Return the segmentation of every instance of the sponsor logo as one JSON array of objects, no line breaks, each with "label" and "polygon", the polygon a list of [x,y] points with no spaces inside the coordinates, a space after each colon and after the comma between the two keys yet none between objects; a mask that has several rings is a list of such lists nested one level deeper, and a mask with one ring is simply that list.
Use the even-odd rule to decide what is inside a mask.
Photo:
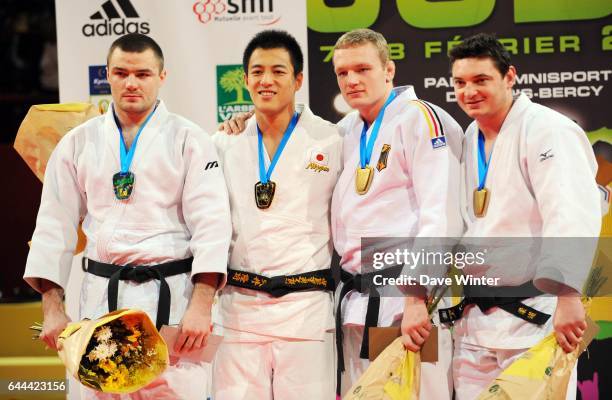
[{"label": "sponsor logo", "polygon": [[107,81],[106,66],[104,65],[89,65],[89,89],[90,95],[107,95],[111,94],[110,87],[108,80]]},{"label": "sponsor logo", "polygon": [[90,21],[82,26],[82,34],[87,37],[122,35],[129,33],[135,33],[148,34],[150,31],[149,23],[138,20],[140,17],[130,0],[106,0],[101,6],[101,10],[97,11],[89,17]]},{"label": "sponsor logo", "polygon": [[222,122],[227,120],[240,113],[251,111],[254,107],[244,81],[242,64],[235,64],[233,65],[217,65],[216,71],[217,73],[217,122]]},{"label": "sponsor logo", "polygon": [[192,10],[199,22],[203,24],[216,23],[249,22],[253,22],[259,25],[269,26],[274,24],[280,20],[280,15],[274,12],[274,0],[199,0],[192,4]]},{"label": "sponsor logo", "polygon": [[391,146],[387,144],[383,144],[377,165],[377,169],[379,172],[386,168],[389,154],[391,147]]},{"label": "sponsor logo", "polygon": [[112,99],[110,85],[107,79],[106,69],[106,65],[89,65],[89,101],[98,107],[98,111],[102,114],[106,113]]},{"label": "sponsor logo", "polygon": [[217,161],[212,161],[207,163],[204,169],[207,170],[214,168],[217,168],[219,166]]},{"label": "sponsor logo", "polygon": [[309,152],[309,162],[305,169],[311,169],[317,172],[329,172],[328,161],[328,154],[320,151],[316,149],[311,149]]},{"label": "sponsor logo", "polygon": [[550,149],[544,152],[539,155],[539,161],[541,162],[554,157],[554,154],[551,153],[552,149]]},{"label": "sponsor logo", "polygon": [[440,137],[439,137],[431,139],[432,146],[435,150],[436,149],[447,146],[446,145],[446,137],[442,136]]}]

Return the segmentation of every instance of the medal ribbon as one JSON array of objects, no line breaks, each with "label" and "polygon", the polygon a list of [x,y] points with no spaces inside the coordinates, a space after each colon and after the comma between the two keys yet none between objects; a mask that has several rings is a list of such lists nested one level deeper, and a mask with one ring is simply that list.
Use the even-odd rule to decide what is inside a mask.
[{"label": "medal ribbon", "polygon": [[287,128],[283,134],[283,137],[279,145],[267,171],[266,170],[265,165],[263,143],[263,136],[258,125],[257,124],[258,142],[259,166],[260,183],[267,184],[270,179],[272,173],[280,157],[280,156],[294,129],[297,124],[299,117],[299,113],[295,112]]},{"label": "medal ribbon", "polygon": [[141,133],[149,121],[156,110],[157,103],[154,108],[144,121],[140,126],[128,153],[123,136],[121,125],[116,114],[113,105],[113,115],[120,134],[119,140],[120,142],[120,153],[121,173],[127,173],[131,164],[135,151],[139,137]]},{"label": "medal ribbon", "polygon": [[360,164],[361,168],[365,168],[369,164],[371,157],[373,149],[382,121],[384,114],[386,108],[396,96],[395,91],[392,91],[379,112],[376,118],[372,127],[372,131],[366,145],[366,136],[368,128],[367,122],[364,121],[363,129],[362,130],[360,140]]},{"label": "medal ribbon", "polygon": [[492,154],[492,150],[488,162],[486,158],[485,143],[484,135],[479,130],[478,139],[478,169],[479,181],[478,190],[482,190],[485,185],[491,160]]}]

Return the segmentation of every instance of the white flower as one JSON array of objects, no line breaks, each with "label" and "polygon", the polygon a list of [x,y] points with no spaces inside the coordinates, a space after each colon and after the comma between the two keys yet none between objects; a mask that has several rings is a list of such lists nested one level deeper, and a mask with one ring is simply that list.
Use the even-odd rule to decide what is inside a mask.
[{"label": "white flower", "polygon": [[103,360],[109,358],[114,355],[118,348],[116,342],[104,342],[97,345],[87,356],[90,361],[96,360]]},{"label": "white flower", "polygon": [[96,333],[94,335],[99,342],[105,342],[109,340],[112,336],[112,332],[109,326],[105,326],[103,327],[98,329]]}]

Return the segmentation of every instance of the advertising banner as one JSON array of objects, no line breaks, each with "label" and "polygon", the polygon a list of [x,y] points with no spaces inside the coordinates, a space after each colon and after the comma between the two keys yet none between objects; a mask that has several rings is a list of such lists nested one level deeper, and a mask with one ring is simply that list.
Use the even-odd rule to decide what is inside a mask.
[{"label": "advertising banner", "polygon": [[[290,31],[307,52],[306,3],[302,1],[256,0],[182,0],[170,2],[162,0],[56,0],[60,96],[60,102],[91,101],[104,111],[110,102],[111,98],[105,70],[107,51],[113,41],[123,34],[137,32],[149,35],[159,43],[164,53],[168,76],[160,94],[171,111],[182,115],[198,124],[208,132],[213,132],[219,122],[238,112],[250,109],[252,104],[242,81],[242,52],[255,33],[265,29],[281,29]],[[305,67],[305,84],[298,94],[298,102],[308,102],[307,61]]]}]

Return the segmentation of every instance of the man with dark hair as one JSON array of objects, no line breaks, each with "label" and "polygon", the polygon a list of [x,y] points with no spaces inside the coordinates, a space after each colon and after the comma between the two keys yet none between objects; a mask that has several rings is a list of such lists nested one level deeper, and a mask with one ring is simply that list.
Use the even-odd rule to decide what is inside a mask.
[{"label": "man with dark hair", "polygon": [[225,336],[214,363],[213,382],[215,400],[265,399],[334,399],[335,377],[333,339],[333,282],[330,268],[332,247],[329,218],[332,193],[342,166],[342,138],[334,125],[314,115],[307,106],[295,105],[295,94],[302,86],[302,53],[295,39],[284,31],[263,31],[254,37],[245,49],[245,83],[255,106],[255,117],[249,120],[244,134],[237,136],[217,133],[213,138],[218,148],[229,190],[233,226],[228,281],[219,298],[220,321],[214,327]]},{"label": "man with dark hair", "polygon": [[[532,245],[538,238],[569,237],[591,240],[599,236],[601,220],[599,195],[595,180],[596,162],[590,145],[583,130],[567,117],[549,108],[531,102],[525,94],[513,95],[517,72],[502,44],[491,34],[477,34],[450,51],[451,70],[458,104],[474,121],[467,129],[464,153],[463,210],[467,227],[466,238],[523,237],[526,245]],[[580,341],[586,327],[584,310],[580,300],[580,292],[590,266],[561,262],[550,269],[541,254],[528,269],[521,261],[523,255],[515,252],[501,261],[513,263],[503,268],[501,262],[489,264],[486,273],[501,279],[494,299],[484,291],[472,298],[473,287],[465,287],[464,313],[456,312],[454,330],[455,350],[453,364],[456,400],[473,400],[510,364],[544,337],[554,331],[558,343],[567,352],[572,351]],[[576,380],[574,375],[567,391],[567,398],[576,399]],[[467,266],[464,273],[478,273]]]},{"label": "man with dark hair", "polygon": [[[40,208],[24,277],[31,286],[42,293],[44,321],[41,339],[50,347],[56,350],[58,336],[69,321],[62,299],[68,279],[80,220],[87,239],[84,264],[87,268],[80,300],[80,317],[92,319],[119,308],[137,308],[146,311],[156,325],[178,324],[180,333],[175,343],[167,343],[177,351],[184,352],[204,347],[210,331],[212,302],[216,289],[224,285],[231,228],[227,191],[221,168],[207,168],[219,161],[216,150],[208,135],[193,123],[167,110],[157,94],[166,77],[161,51],[152,39],[139,34],[129,34],[115,41],[108,58],[107,73],[113,101],[106,114],[88,121],[66,134],[58,144],[47,165]],[[133,395],[139,398],[200,399],[206,391],[207,372],[205,365],[179,361],[150,385]],[[86,397],[104,397],[108,395],[87,390]]]},{"label": "man with dark hair", "polygon": [[249,42],[243,53],[243,67],[244,71],[248,71],[249,64],[253,52],[257,49],[272,49],[283,48],[288,52],[293,68],[293,72],[295,77],[303,72],[303,55],[300,47],[296,40],[291,36],[281,31],[273,30],[267,30],[259,33]]},{"label": "man with dark hair", "polygon": [[[367,29],[356,29],[341,36],[336,43],[333,61],[339,88],[345,100],[355,110],[337,123],[344,135],[344,168],[334,191],[331,220],[335,247],[341,257],[343,285],[339,286],[336,316],[336,334],[340,368],[338,388],[345,394],[368,367],[368,332],[369,327],[401,325],[405,348],[417,352],[428,338],[432,329],[423,291],[417,295],[370,297],[365,282],[368,276],[363,274],[361,239],[374,236],[435,238],[461,236],[463,227],[459,207],[459,164],[463,131],[449,114],[437,106],[418,99],[412,86],[394,87],[395,64],[390,60],[387,41],[380,33]],[[437,362],[422,363],[420,397],[439,400],[450,399],[452,395],[451,361],[452,347],[449,329],[439,329],[438,339],[439,357]],[[242,131],[243,117],[222,124],[223,129],[229,132]]]},{"label": "man with dark hair", "polygon": [[113,42],[110,47],[107,56],[107,67],[110,63],[111,57],[116,49],[119,49],[125,52],[134,53],[142,53],[148,50],[152,51],[159,64],[159,71],[164,71],[164,58],[162,50],[158,44],[150,37],[139,33],[131,33],[120,37]]}]

